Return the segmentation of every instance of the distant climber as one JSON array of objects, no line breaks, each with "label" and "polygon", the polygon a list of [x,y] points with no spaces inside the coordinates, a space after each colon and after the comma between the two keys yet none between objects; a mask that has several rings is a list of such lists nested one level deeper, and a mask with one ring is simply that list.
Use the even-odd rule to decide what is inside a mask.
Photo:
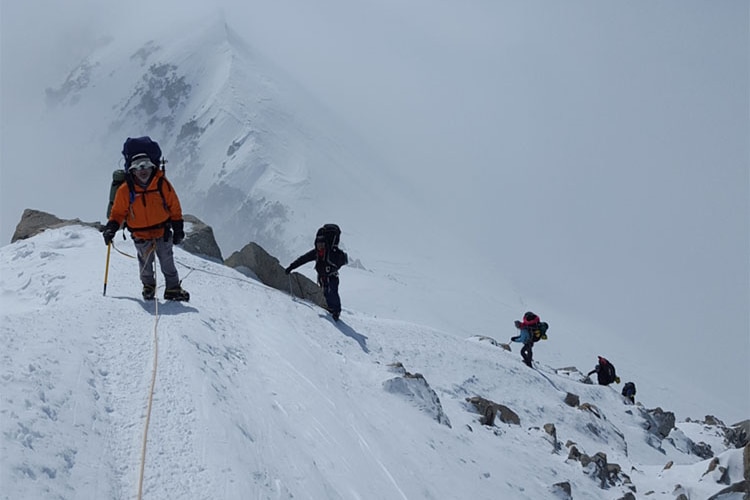
[{"label": "distant climber", "polygon": [[532,352],[533,345],[537,340],[547,339],[546,332],[548,328],[548,324],[540,321],[540,318],[534,313],[529,311],[525,313],[522,321],[516,320],[514,323],[519,330],[519,335],[510,338],[510,342],[518,342],[523,344],[521,351],[523,361],[527,366],[532,367],[533,350]]},{"label": "distant climber", "polygon": [[587,378],[596,372],[599,385],[608,385],[614,382],[620,384],[620,379],[617,375],[614,365],[605,358],[601,356],[598,356],[598,362],[594,369],[589,372],[586,376]]},{"label": "distant climber", "polygon": [[632,382],[628,382],[624,385],[621,395],[631,404],[635,404],[635,400],[636,388],[635,384]]}]

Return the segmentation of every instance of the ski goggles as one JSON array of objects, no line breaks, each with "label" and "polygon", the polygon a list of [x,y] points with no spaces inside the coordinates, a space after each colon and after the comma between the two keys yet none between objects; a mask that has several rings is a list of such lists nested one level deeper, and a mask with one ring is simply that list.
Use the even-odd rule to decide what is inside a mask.
[{"label": "ski goggles", "polygon": [[129,168],[129,172],[134,172],[149,169],[155,168],[155,166],[150,159],[146,158],[140,158],[132,161]]}]

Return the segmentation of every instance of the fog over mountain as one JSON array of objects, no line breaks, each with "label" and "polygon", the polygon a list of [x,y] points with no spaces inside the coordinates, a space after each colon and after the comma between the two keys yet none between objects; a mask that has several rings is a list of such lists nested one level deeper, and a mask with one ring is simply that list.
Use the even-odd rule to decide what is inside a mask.
[{"label": "fog over mountain", "polygon": [[[603,5],[589,2],[463,3],[326,1],[313,4],[223,3],[221,11],[198,2],[158,5],[75,2],[65,6],[39,1],[2,5],[2,67],[1,236],[7,243],[24,207],[87,220],[103,220],[111,171],[118,166],[123,138],[147,133],[163,144],[169,176],[180,191],[185,209],[213,225],[225,255],[255,239],[285,262],[309,248],[315,227],[332,220],[341,224],[347,249],[372,271],[382,293],[377,297],[350,289],[343,298],[357,310],[432,325],[460,335],[483,334],[512,335],[512,321],[530,307],[553,325],[556,339],[536,354],[550,364],[592,365],[599,353],[612,358],[623,373],[639,380],[643,400],[661,403],[685,417],[715,412],[732,422],[750,415],[750,382],[745,364],[750,354],[750,237],[748,11],[746,2]],[[432,284],[415,302],[397,301],[394,291],[415,282]]]}]

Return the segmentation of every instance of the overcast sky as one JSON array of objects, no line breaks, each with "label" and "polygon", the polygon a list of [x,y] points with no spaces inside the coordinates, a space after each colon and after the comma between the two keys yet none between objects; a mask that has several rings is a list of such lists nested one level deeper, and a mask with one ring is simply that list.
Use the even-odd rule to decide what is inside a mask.
[{"label": "overcast sky", "polygon": [[[223,2],[227,21],[256,49],[334,110],[424,194],[435,217],[425,223],[431,233],[447,232],[445,246],[435,252],[461,252],[473,261],[467,272],[467,286],[482,278],[481,269],[513,279],[519,291],[614,330],[637,352],[659,357],[674,353],[701,378],[729,376],[737,390],[747,391],[750,384],[745,366],[750,350],[750,194],[749,6],[746,1],[605,2],[364,1],[327,0],[316,2]],[[36,187],[27,166],[49,165],[49,177],[64,171],[54,152],[65,143],[38,145],[39,138],[52,136],[41,121],[43,88],[59,84],[93,39],[119,32],[141,37],[178,16],[195,17],[213,9],[201,2],[145,3],[28,1],[2,1],[1,235],[6,244],[24,207],[44,208],[45,200],[67,194],[55,182]],[[66,217],[93,218],[71,199]],[[100,219],[100,205],[89,213]]]}]

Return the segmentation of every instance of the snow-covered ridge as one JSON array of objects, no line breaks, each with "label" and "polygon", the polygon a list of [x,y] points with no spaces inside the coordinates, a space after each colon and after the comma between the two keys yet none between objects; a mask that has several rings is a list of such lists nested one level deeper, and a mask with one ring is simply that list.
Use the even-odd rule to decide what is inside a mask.
[{"label": "snow-covered ridge", "polygon": [[[574,498],[622,498],[634,487],[640,497],[673,499],[678,484],[689,498],[706,498],[743,479],[742,449],[729,449],[720,426],[694,422],[681,422],[664,438],[644,429],[647,420],[641,407],[626,405],[616,389],[580,383],[576,370],[557,370],[543,364],[532,370],[523,365],[517,353],[508,353],[480,337],[462,338],[416,324],[374,317],[346,308],[340,324],[331,323],[320,309],[262,285],[229,268],[175,249],[183,284],[191,293],[191,303],[159,303],[157,323],[154,304],[141,302],[135,261],[112,252],[106,297],[100,294],[106,251],[97,230],[70,225],[0,248],[2,311],[0,319],[2,405],[0,411],[3,498],[130,498],[136,493],[147,398],[157,340],[158,367],[145,464],[144,498],[519,498],[549,498],[565,489],[557,484],[568,483]],[[520,426],[496,421],[493,427],[482,426],[475,408],[465,399],[478,395],[507,406],[518,415]],[[595,463],[568,458],[573,447],[590,457],[604,452],[607,463],[620,466],[612,482],[601,482]],[[704,442],[719,463],[695,455],[690,445]],[[345,280],[368,278],[364,270],[345,269]],[[450,427],[435,420],[435,397]],[[393,363],[416,375],[404,383]],[[567,393],[579,395],[580,408],[565,404]],[[544,427],[555,425],[555,443]]]}]

